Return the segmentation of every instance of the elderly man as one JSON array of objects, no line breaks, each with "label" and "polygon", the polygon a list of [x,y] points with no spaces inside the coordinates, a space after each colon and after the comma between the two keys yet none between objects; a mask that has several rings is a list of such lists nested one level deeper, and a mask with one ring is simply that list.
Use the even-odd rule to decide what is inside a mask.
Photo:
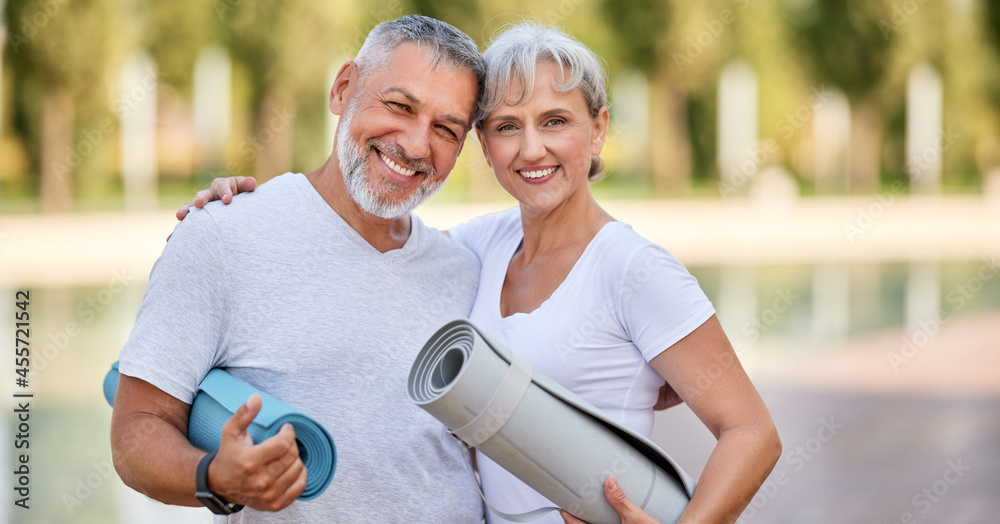
[{"label": "elderly man", "polygon": [[[445,321],[468,315],[476,289],[479,265],[475,257],[409,213],[439,187],[451,171],[475,116],[483,79],[482,59],[473,40],[446,23],[420,16],[408,16],[376,26],[355,59],[342,67],[330,92],[329,109],[340,116],[335,151],[323,166],[308,174],[282,174],[228,207],[212,206],[192,212],[176,229],[154,268],[135,326],[120,358],[121,377],[110,433],[116,469],[128,486],[164,503],[196,506],[196,469],[207,460],[207,484],[223,513],[243,504],[248,508],[227,518],[234,522],[480,522],[483,508],[457,448],[439,423],[406,401],[405,387],[407,371],[420,345]],[[245,429],[261,407],[255,394],[225,425],[220,447],[214,459],[186,442],[188,414],[200,380],[217,367],[311,416],[330,430],[338,445],[337,471],[330,487],[314,501],[295,501],[305,487],[306,475],[289,425],[267,441],[254,444]]]}]

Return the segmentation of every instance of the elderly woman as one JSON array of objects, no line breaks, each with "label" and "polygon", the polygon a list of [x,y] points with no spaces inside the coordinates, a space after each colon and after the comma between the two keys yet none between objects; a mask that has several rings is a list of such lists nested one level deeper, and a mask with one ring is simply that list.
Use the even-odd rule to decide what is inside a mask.
[{"label": "elderly woman", "polygon": [[[552,28],[522,23],[503,32],[486,50],[487,82],[481,104],[485,117],[475,125],[483,152],[500,185],[520,202],[517,208],[475,219],[451,230],[452,237],[475,252],[482,263],[480,285],[470,319],[520,355],[535,368],[644,436],[652,432],[654,410],[665,381],[718,439],[680,522],[735,522],[771,470],[780,454],[780,442],[766,407],[741,366],[708,301],[697,282],[673,256],[612,217],[594,200],[588,183],[602,170],[599,156],[606,140],[609,120],[603,68],[598,57],[581,43]],[[511,514],[552,504],[485,456],[478,456],[478,466],[487,500],[498,509]],[[626,499],[612,477],[605,484],[605,493],[626,522],[653,522]],[[232,179],[198,199],[228,197],[240,185]],[[710,384],[698,383],[700,369],[720,370]],[[544,522],[559,522],[559,516],[549,514]],[[565,522],[580,522],[564,512]]]}]

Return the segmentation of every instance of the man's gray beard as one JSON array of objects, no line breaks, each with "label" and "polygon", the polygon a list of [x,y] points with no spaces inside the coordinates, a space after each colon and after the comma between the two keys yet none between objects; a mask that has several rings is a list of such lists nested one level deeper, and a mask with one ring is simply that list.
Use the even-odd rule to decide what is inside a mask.
[{"label": "man's gray beard", "polygon": [[[371,140],[365,149],[350,137],[349,130],[354,113],[353,105],[346,111],[339,124],[336,146],[340,165],[346,187],[354,200],[363,210],[373,215],[386,219],[398,218],[406,215],[432,195],[443,185],[444,179],[438,180],[425,179],[411,196],[401,202],[395,202],[384,199],[374,188],[366,168],[366,160],[370,155],[372,147]],[[382,178],[387,190],[399,189],[394,181]]]}]

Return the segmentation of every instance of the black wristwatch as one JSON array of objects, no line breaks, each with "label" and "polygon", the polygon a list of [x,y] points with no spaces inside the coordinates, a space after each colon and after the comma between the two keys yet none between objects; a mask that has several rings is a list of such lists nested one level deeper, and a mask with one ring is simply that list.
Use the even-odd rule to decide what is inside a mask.
[{"label": "black wristwatch", "polygon": [[238,512],[244,508],[243,505],[227,503],[224,499],[211,491],[208,486],[207,476],[209,466],[216,454],[215,452],[210,452],[201,459],[197,467],[196,474],[196,490],[195,497],[213,513],[220,515],[228,515]]}]

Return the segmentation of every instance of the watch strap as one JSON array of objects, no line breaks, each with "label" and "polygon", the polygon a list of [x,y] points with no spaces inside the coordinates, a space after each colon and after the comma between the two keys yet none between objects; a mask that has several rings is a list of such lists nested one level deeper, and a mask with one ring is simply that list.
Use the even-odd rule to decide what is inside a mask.
[{"label": "watch strap", "polygon": [[220,496],[212,492],[208,486],[208,468],[217,453],[213,451],[206,454],[199,462],[196,471],[196,492],[195,497],[213,513],[221,515],[227,515],[235,513],[243,509],[244,505],[234,504],[229,504]]}]

